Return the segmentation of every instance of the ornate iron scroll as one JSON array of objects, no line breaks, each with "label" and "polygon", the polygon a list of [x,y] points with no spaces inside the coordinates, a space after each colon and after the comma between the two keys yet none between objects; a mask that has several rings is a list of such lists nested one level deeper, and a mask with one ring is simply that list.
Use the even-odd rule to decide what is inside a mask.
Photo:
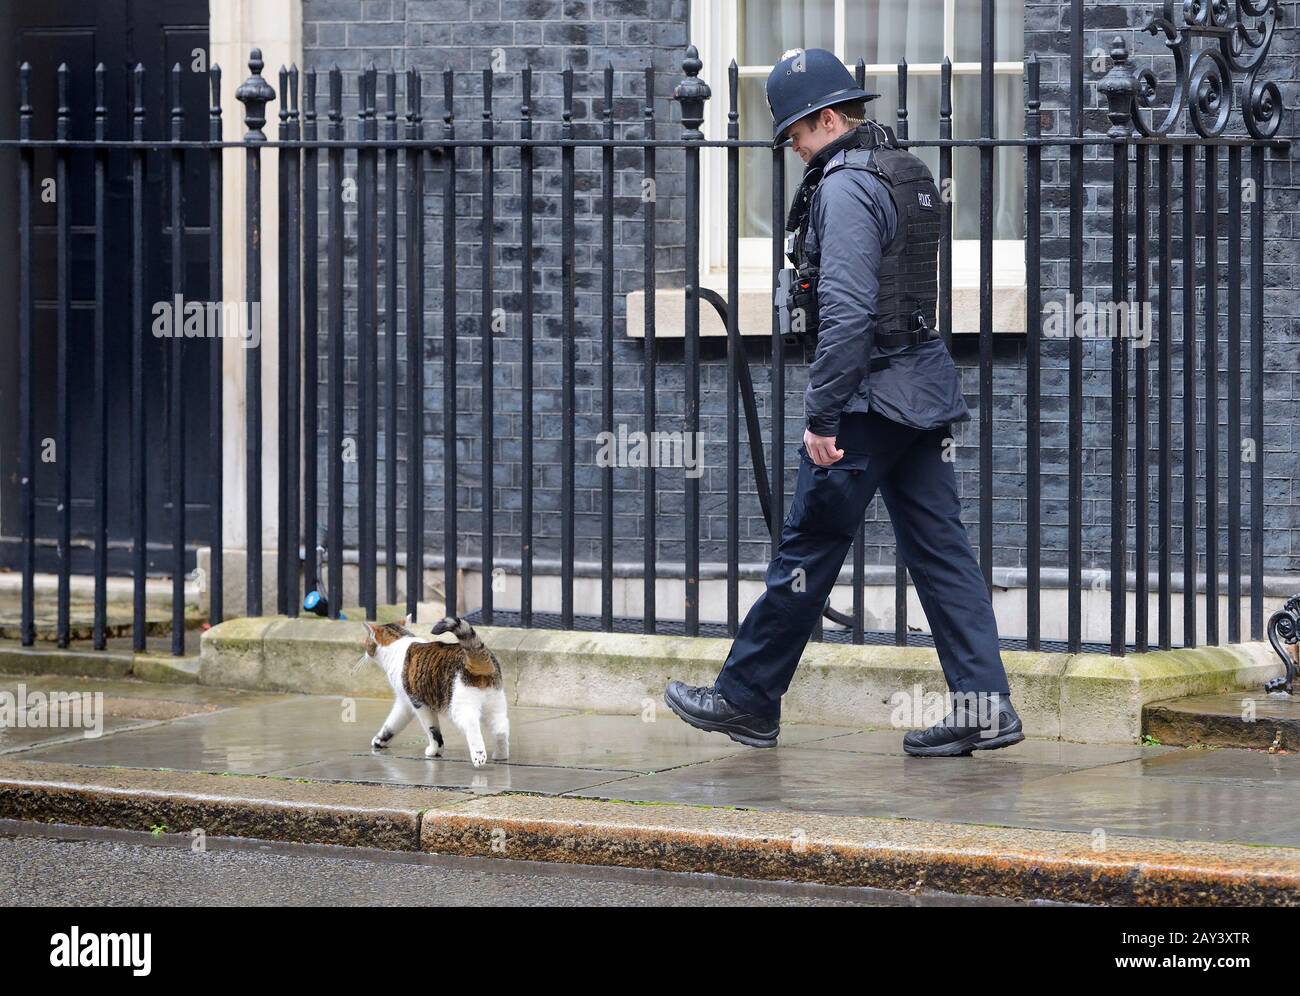
[{"label": "ornate iron scroll", "polygon": [[1285,670],[1282,676],[1269,680],[1265,686],[1266,691],[1271,692],[1278,691],[1291,692],[1296,670],[1295,662],[1286,647],[1300,642],[1300,595],[1289,598],[1283,608],[1274,613],[1268,621],[1267,630],[1269,641],[1283,663]]},{"label": "ornate iron scroll", "polygon": [[[1272,139],[1282,122],[1282,100],[1278,84],[1260,78],[1281,12],[1275,0],[1183,0],[1181,26],[1175,23],[1175,0],[1164,0],[1162,16],[1152,16],[1144,28],[1152,35],[1162,36],[1173,57],[1175,71],[1174,88],[1165,118],[1157,124],[1143,114],[1153,106],[1159,81],[1152,70],[1144,69],[1131,76],[1132,87],[1120,86],[1116,71],[1126,74],[1127,46],[1117,37],[1111,56],[1117,60],[1102,89],[1108,100],[1111,120],[1116,125],[1130,121],[1137,132],[1147,137],[1168,135],[1186,112],[1193,130],[1204,139],[1222,134],[1230,121],[1234,96],[1234,77],[1244,75],[1245,106],[1241,114],[1246,131],[1255,139]],[[1200,38],[1218,42],[1193,49],[1193,41]]]}]

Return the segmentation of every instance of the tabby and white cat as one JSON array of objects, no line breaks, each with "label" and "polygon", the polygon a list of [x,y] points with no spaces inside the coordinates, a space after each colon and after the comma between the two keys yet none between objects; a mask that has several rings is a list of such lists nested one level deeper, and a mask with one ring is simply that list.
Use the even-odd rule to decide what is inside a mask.
[{"label": "tabby and white cat", "polygon": [[417,715],[430,740],[424,754],[428,757],[440,756],[443,741],[439,720],[448,719],[466,737],[472,765],[479,768],[488,759],[479,723],[485,718],[494,743],[493,760],[508,759],[509,726],[506,698],[499,661],[467,622],[457,617],[446,617],[432,627],[432,634],[452,633],[458,642],[449,644],[411,632],[412,617],[408,615],[403,623],[366,624],[365,657],[380,666],[394,692],[395,700],[389,715],[372,741],[373,748],[384,748]]}]

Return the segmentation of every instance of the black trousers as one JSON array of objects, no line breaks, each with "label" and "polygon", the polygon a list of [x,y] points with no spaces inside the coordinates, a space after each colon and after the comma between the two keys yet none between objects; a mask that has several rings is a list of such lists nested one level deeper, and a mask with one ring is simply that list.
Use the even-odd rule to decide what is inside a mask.
[{"label": "black trousers", "polygon": [[953,462],[944,458],[947,429],[920,430],[872,413],[842,415],[837,447],[846,454],[829,468],[815,465],[800,444],[800,464],[796,488],[775,555],[766,571],[766,589],[744,618],[715,685],[729,702],[762,716],[779,717],[781,702],[870,502],[878,490],[889,512],[899,551],[909,571],[932,633],[947,683],[952,692],[1009,693],[990,596],[961,518]]}]

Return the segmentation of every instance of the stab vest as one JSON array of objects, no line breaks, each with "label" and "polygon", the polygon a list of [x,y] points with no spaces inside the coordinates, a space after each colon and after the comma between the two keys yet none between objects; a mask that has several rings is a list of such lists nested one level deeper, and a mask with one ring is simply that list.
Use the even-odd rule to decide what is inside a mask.
[{"label": "stab vest", "polygon": [[880,261],[876,344],[887,347],[916,344],[934,336],[937,301],[937,257],[941,218],[939,193],[928,167],[919,157],[899,147],[891,129],[869,121],[855,130],[859,142],[834,155],[823,170],[813,171],[797,194],[786,226],[788,233],[787,253],[796,269],[796,286],[815,289],[821,252],[809,253],[805,248],[813,193],[825,175],[838,169],[858,169],[870,172],[886,183],[897,213],[897,228]]}]

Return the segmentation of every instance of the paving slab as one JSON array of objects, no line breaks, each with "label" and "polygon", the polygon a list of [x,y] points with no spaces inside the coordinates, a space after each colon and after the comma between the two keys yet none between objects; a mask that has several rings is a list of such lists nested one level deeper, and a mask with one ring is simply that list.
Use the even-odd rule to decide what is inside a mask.
[{"label": "paving slab", "polygon": [[181,686],[175,688],[129,679],[104,679],[52,675],[24,676],[0,675],[0,694],[13,704],[26,703],[30,710],[34,696],[67,695],[98,695],[103,715],[96,725],[94,713],[81,713],[79,727],[53,726],[0,725],[0,755],[47,745],[88,742],[117,733],[150,727],[159,722],[184,716],[211,712],[237,704],[265,701],[268,697],[221,690],[204,691]]},{"label": "paving slab", "polygon": [[1263,750],[1220,748],[1171,749],[1133,760],[1090,769],[1090,773],[1113,777],[1220,782],[1253,781],[1288,786],[1300,791],[1300,755],[1293,752],[1271,754]]},{"label": "paving slab", "polygon": [[[0,727],[0,755],[24,751],[37,747],[68,743],[93,742],[96,738],[90,730],[52,727],[22,728]],[[100,725],[101,737],[125,731],[156,725],[156,722],[123,716],[106,715]]]},{"label": "paving slab", "polygon": [[[583,713],[549,719],[529,727],[525,736],[511,736],[511,763],[569,765],[649,773],[691,765],[754,750],[723,735],[695,730],[664,709],[653,712],[654,721],[645,721],[639,716]],[[804,744],[854,732],[852,728],[803,724],[784,724],[780,739],[782,745]],[[453,731],[446,739],[449,757],[466,756],[463,738]],[[511,708],[512,724],[516,712]]]},{"label": "paving slab", "polygon": [[368,754],[346,754],[292,767],[273,770],[268,774],[315,779],[432,787],[483,793],[525,792],[553,795],[601,785],[636,776],[636,772],[563,766],[530,765],[517,763],[492,763],[476,769],[465,759],[426,758],[418,754],[404,754],[393,748]]},{"label": "paving slab", "polygon": [[[1023,742],[993,751],[979,751],[972,754],[970,759],[981,763],[1003,763],[1007,762],[1057,765],[1072,768],[1084,768],[1126,761],[1168,752],[1180,752],[1178,747],[1154,745],[1116,745],[1083,743],[1027,737]],[[817,740],[796,743],[799,749],[815,749],[908,756],[901,746],[905,730],[873,729]]]},{"label": "paving slab", "polygon": [[[268,774],[315,762],[369,751],[370,741],[390,710],[391,702],[323,696],[265,695],[256,696],[250,705],[203,715],[177,719],[163,727],[140,728],[95,741],[70,742],[32,750],[34,759],[94,765],[255,774]],[[561,709],[520,709],[513,719],[518,726],[565,715]],[[423,748],[427,740],[414,723],[397,738],[390,750]],[[216,691],[198,686],[176,686],[197,700]],[[213,694],[218,701],[227,700],[224,694]]]},{"label": "paving slab", "polygon": [[1165,777],[1125,777],[1093,771],[1076,771],[1035,780],[1009,789],[994,787],[969,792],[959,799],[919,806],[912,811],[917,818],[1018,827],[1189,840],[1300,847],[1300,813],[1293,781],[1195,780]]},{"label": "paving slab", "polygon": [[[345,756],[333,756],[305,765],[273,769],[267,773],[309,777],[465,788],[477,792],[517,791],[558,794],[620,781],[644,773],[683,768],[750,750],[724,737],[695,730],[670,716],[644,723],[639,717],[596,714],[566,714],[559,710],[516,707],[511,709],[512,731],[510,761],[474,769],[469,763],[468,750],[458,730],[446,730],[443,757],[432,759],[423,757],[424,737],[407,732],[385,751],[351,751]],[[841,727],[791,726],[783,734],[783,741],[802,743],[851,732]],[[378,723],[387,709],[374,714]],[[409,750],[416,743],[420,751]]]},{"label": "paving slab", "polygon": [[313,725],[306,718],[320,712],[320,704],[287,700],[184,718],[91,741],[72,742],[28,751],[33,760],[102,766],[259,774],[317,759],[328,746],[321,740],[342,738],[341,723]]},{"label": "paving slab", "polygon": [[896,818],[910,817],[923,807],[993,787],[1016,791],[1032,781],[1060,773],[1060,767],[1025,763],[994,765],[963,759],[915,758],[821,750],[776,748],[757,750],[571,793],[580,796],[646,802],[661,802],[737,808]]}]

